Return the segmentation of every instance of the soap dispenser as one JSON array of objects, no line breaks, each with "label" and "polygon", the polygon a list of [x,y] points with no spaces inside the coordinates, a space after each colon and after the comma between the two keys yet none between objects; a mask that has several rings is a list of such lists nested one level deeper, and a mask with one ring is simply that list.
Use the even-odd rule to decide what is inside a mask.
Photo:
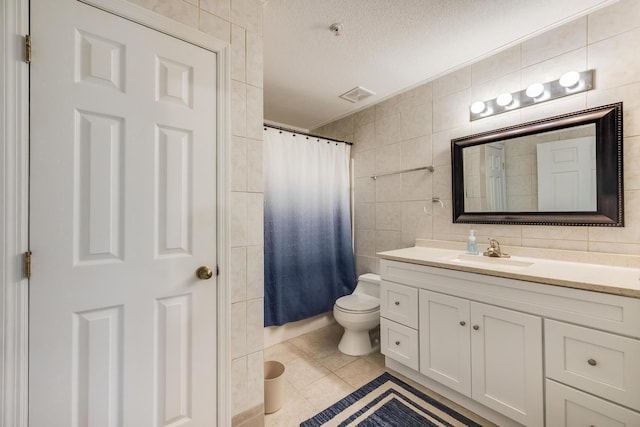
[{"label": "soap dispenser", "polygon": [[467,253],[470,254],[474,255],[478,255],[479,253],[477,246],[475,234],[475,230],[471,229],[469,234],[467,244]]}]

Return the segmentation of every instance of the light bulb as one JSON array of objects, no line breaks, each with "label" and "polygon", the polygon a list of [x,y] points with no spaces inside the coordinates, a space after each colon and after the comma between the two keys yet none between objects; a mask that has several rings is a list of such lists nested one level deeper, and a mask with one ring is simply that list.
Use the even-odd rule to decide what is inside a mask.
[{"label": "light bulb", "polygon": [[498,105],[504,107],[510,105],[513,100],[513,96],[509,93],[502,93],[497,97],[496,102]]},{"label": "light bulb", "polygon": [[477,101],[473,103],[470,108],[470,111],[475,114],[479,114],[485,111],[486,106],[484,102],[480,101]]},{"label": "light bulb", "polygon": [[570,71],[565,73],[560,77],[559,82],[560,85],[566,88],[571,88],[577,85],[580,80],[580,75],[578,72],[574,71]]},{"label": "light bulb", "polygon": [[526,90],[526,95],[531,98],[536,98],[543,94],[544,90],[544,85],[540,83],[532,83]]}]

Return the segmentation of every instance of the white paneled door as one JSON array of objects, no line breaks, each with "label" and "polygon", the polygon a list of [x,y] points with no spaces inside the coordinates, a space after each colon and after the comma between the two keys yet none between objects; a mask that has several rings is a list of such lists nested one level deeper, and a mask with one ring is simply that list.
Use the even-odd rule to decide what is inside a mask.
[{"label": "white paneled door", "polygon": [[[31,68],[31,179],[30,244],[34,261],[30,286],[30,337],[29,414],[31,427],[174,426],[207,427],[216,426],[216,181],[216,54],[74,0],[31,0],[31,18],[34,58]],[[196,276],[199,266],[210,266],[214,275],[208,280]]]}]

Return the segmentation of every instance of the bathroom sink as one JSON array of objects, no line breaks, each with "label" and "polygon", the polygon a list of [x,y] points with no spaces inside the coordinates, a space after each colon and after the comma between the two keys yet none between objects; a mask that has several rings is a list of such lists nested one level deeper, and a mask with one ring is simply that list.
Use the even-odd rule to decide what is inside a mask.
[{"label": "bathroom sink", "polygon": [[479,255],[459,254],[452,257],[448,257],[446,260],[450,262],[472,265],[481,265],[486,267],[495,266],[505,267],[522,268],[531,267],[534,263],[532,262],[524,261],[511,258],[506,258],[490,257]]}]

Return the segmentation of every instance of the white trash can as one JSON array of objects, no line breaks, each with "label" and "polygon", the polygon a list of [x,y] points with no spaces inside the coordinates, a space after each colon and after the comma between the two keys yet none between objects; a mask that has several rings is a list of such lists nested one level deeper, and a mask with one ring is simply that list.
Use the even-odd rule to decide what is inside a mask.
[{"label": "white trash can", "polygon": [[284,377],[285,367],[281,362],[275,361],[266,361],[264,364],[264,402],[265,414],[269,414],[278,411],[281,407],[284,401],[285,389],[284,391],[285,384]]}]

